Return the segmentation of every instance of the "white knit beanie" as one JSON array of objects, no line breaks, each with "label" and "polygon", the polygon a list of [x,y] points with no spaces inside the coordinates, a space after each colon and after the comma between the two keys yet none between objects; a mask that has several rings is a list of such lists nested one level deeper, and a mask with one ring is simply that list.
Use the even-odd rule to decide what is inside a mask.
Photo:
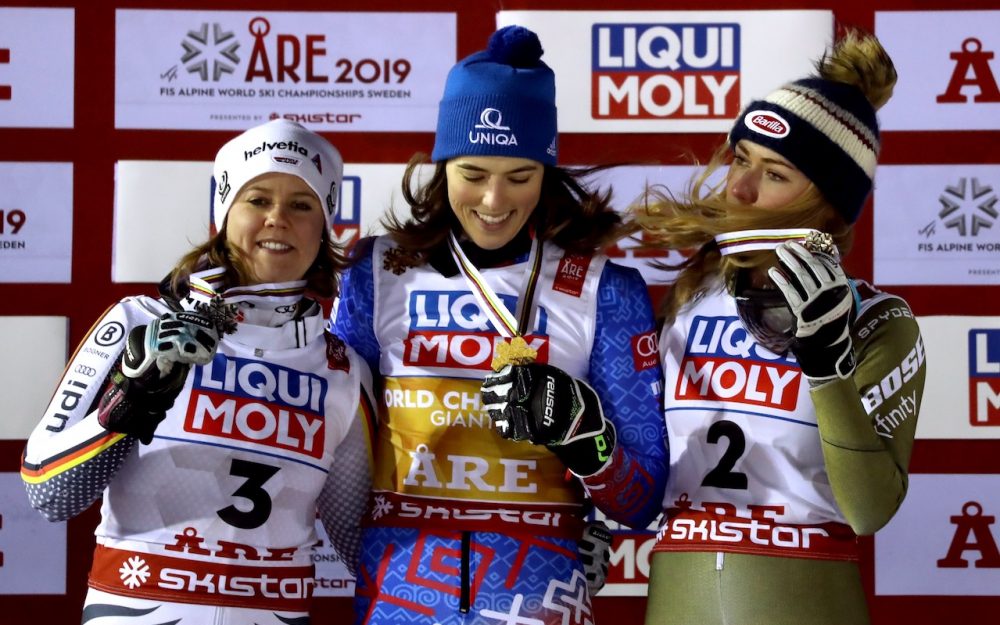
[{"label": "white knit beanie", "polygon": [[295,122],[283,119],[276,119],[250,129],[226,143],[217,153],[214,166],[215,192],[213,196],[212,217],[216,232],[221,232],[228,210],[244,185],[261,174],[273,172],[290,174],[299,177],[314,191],[321,202],[328,228],[333,223],[343,172],[343,162],[339,153],[325,138]]}]

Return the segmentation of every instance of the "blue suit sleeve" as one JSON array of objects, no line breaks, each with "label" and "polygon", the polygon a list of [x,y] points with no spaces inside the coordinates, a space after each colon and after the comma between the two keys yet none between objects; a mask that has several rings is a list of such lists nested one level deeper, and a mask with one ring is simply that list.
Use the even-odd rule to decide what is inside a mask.
[{"label": "blue suit sleeve", "polygon": [[598,473],[583,480],[593,501],[609,518],[633,527],[646,527],[661,511],[661,504],[669,469],[666,429],[662,411],[663,392],[656,338],[656,326],[647,288],[638,271],[608,262],[603,271],[598,289],[595,338],[589,366],[589,382],[600,399],[605,417],[615,425],[617,442],[612,462]]},{"label": "blue suit sleeve", "polygon": [[380,347],[374,331],[374,287],[373,258],[374,238],[360,240],[354,249],[359,258],[341,275],[339,299],[332,316],[332,331],[353,348],[368,364],[373,376],[379,376]]}]

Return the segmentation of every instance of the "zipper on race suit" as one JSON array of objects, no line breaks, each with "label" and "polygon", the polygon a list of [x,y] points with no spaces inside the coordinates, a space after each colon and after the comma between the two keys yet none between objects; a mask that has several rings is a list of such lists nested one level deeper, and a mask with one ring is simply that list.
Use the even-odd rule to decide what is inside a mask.
[{"label": "zipper on race suit", "polygon": [[469,612],[471,599],[470,571],[471,531],[463,531],[461,542],[461,573],[460,604],[459,609],[462,614],[466,614]]}]

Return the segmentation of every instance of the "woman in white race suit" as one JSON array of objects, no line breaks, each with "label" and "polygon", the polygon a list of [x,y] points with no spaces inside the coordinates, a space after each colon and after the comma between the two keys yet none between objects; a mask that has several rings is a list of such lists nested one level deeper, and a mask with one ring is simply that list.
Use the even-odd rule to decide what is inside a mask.
[{"label": "woman in white race suit", "polygon": [[134,296],[115,304],[98,320],[74,354],[39,425],[28,440],[21,471],[32,505],[51,521],[66,520],[104,496],[82,622],[93,625],[170,623],[248,625],[306,624],[314,580],[313,552],[317,511],[335,547],[353,572],[359,541],[359,520],[370,486],[371,401],[369,368],[352,350],[327,330],[320,300],[335,295],[343,258],[329,234],[344,167],[338,151],[323,138],[293,122],[277,120],[250,129],[222,146],[215,160],[214,224],[218,234],[186,255],[160,286],[160,297]]}]

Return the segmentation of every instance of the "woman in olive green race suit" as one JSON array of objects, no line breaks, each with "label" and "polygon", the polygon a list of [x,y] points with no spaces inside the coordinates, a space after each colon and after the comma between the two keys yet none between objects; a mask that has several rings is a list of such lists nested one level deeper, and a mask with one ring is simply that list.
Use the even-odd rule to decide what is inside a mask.
[{"label": "woman in olive green race suit", "polygon": [[[746,107],[688,199],[656,195],[637,210],[636,221],[666,249],[694,249],[662,307],[665,323],[659,342],[665,377],[665,417],[670,440],[671,463],[664,517],[653,554],[646,625],[695,624],[868,623],[868,614],[857,562],[857,535],[872,534],[889,521],[906,495],[907,472],[925,374],[923,346],[916,321],[905,301],[845,275],[839,259],[851,246],[854,224],[871,190],[880,141],[875,110],[889,98],[897,76],[891,60],[875,38],[850,33],[817,64],[817,75],[791,83]],[[705,179],[729,160],[728,174],[719,186],[706,190]]]}]

